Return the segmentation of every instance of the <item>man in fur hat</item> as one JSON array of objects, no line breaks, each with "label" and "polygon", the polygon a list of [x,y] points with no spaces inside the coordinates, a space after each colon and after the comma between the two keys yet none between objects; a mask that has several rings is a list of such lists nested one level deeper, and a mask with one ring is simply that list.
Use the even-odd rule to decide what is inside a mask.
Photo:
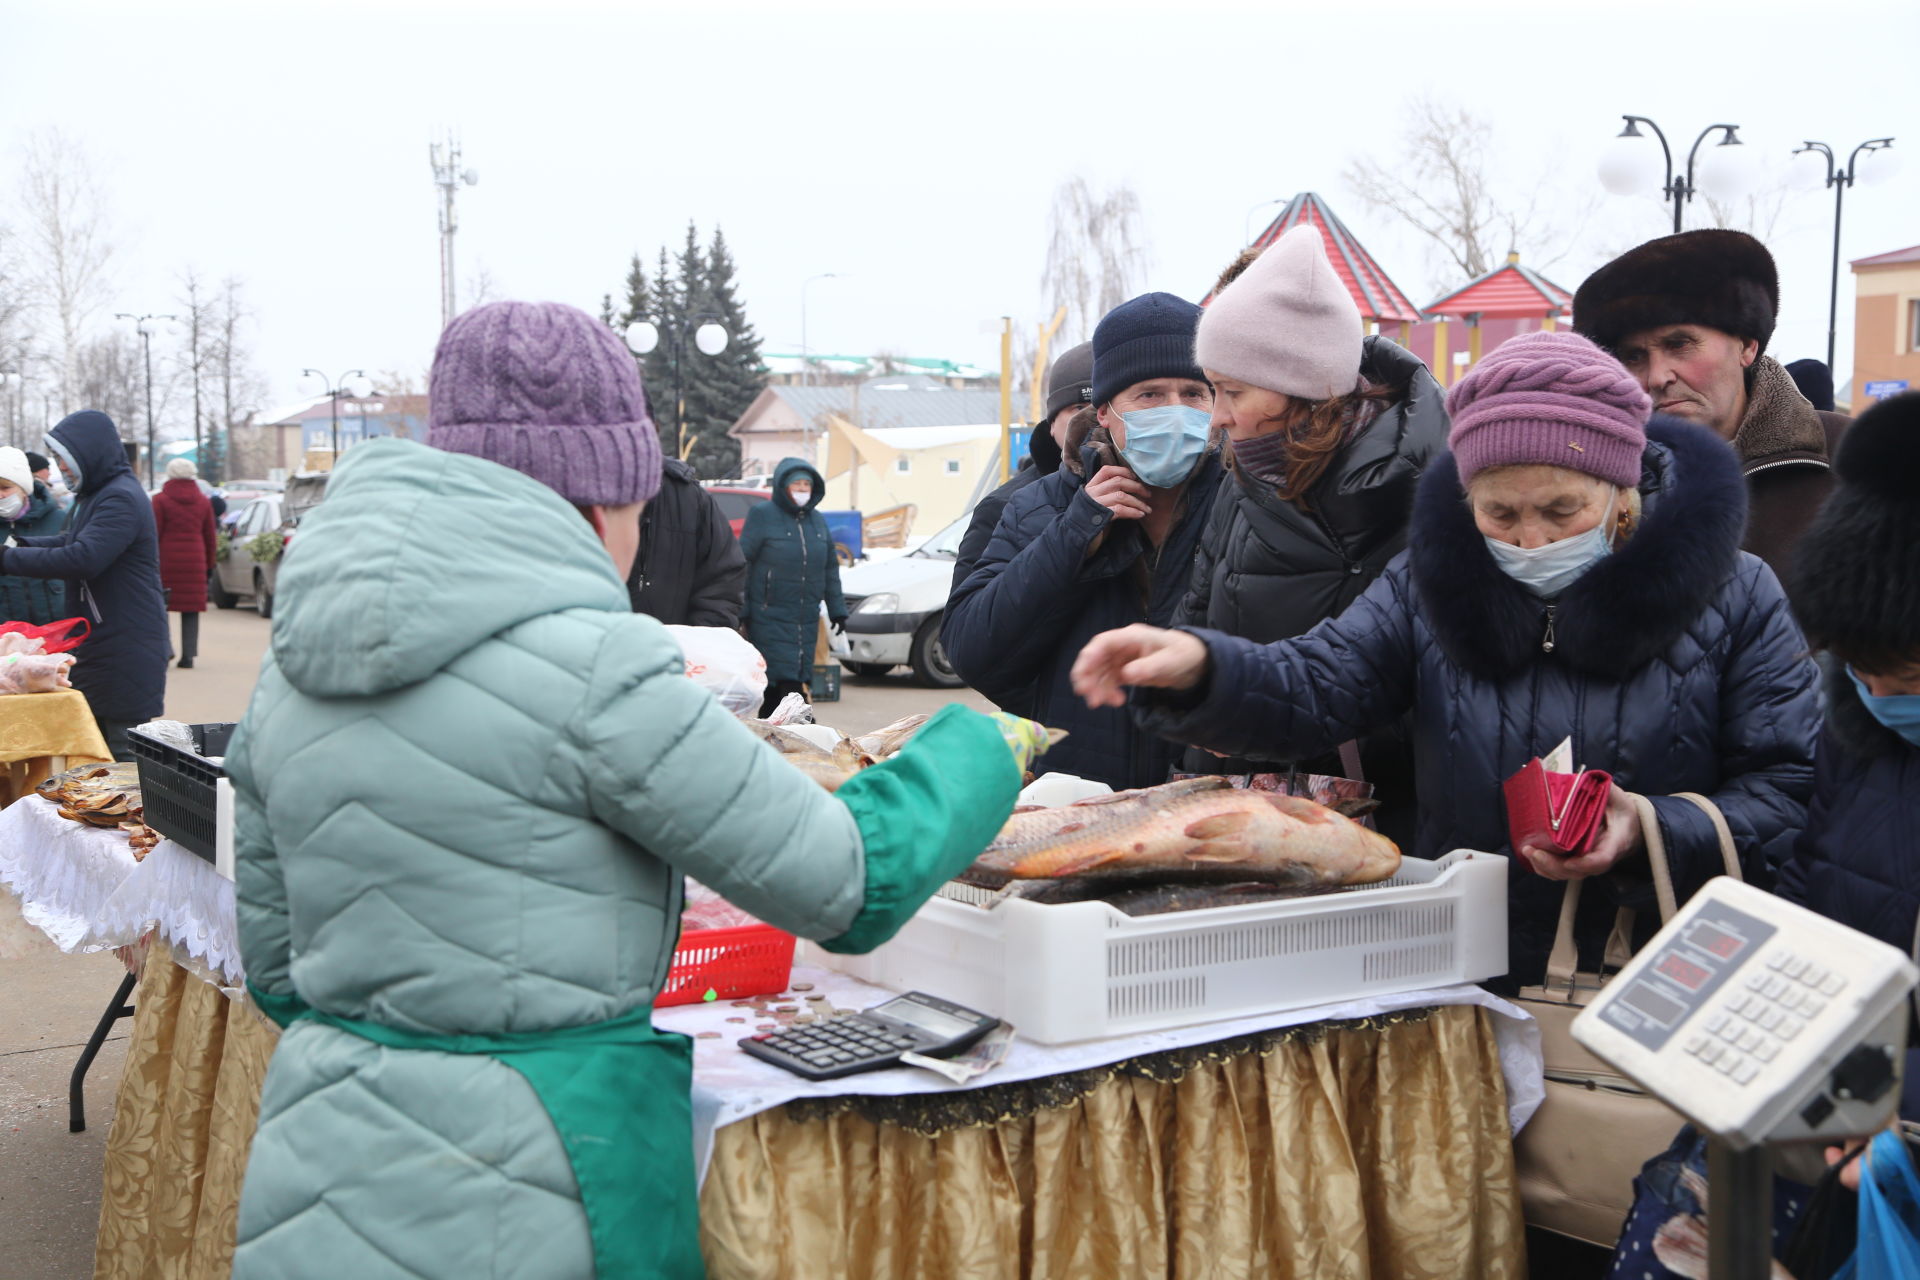
[{"label": "man in fur hat", "polygon": [[1696,230],[1649,241],[1596,270],[1579,288],[1574,299],[1574,328],[1615,354],[1652,396],[1656,412],[1683,418],[1714,430],[1738,452],[1749,485],[1750,513],[1744,548],[1766,561],[1783,581],[1790,581],[1791,552],[1824,503],[1833,485],[1829,460],[1849,419],[1814,409],[1779,362],[1764,354],[1775,325],[1779,299],[1777,270],[1768,250],[1750,235],[1732,230]]}]

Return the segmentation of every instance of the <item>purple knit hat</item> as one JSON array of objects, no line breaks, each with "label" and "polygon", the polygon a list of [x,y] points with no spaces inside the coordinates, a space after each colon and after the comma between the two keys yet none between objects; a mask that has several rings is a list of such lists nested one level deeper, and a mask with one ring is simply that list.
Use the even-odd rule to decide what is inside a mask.
[{"label": "purple knit hat", "polygon": [[1639,484],[1651,402],[1647,393],[1616,359],[1586,338],[1570,332],[1537,332],[1514,337],[1496,348],[1448,392],[1447,405],[1452,424],[1449,441],[1463,484],[1484,469],[1509,465],[1545,464],[1579,471],[1625,488]]},{"label": "purple knit hat", "polygon": [[488,459],[540,481],[576,505],[618,506],[654,498],[661,484],[661,451],[634,357],[607,326],[574,307],[558,303],[497,302],[479,306],[455,318],[441,336],[430,374],[428,443],[434,447]]}]

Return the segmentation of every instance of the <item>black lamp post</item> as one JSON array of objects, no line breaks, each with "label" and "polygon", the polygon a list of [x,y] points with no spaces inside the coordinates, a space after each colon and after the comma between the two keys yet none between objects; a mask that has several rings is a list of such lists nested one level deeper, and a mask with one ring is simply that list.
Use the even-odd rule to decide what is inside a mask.
[{"label": "black lamp post", "polygon": [[144,357],[147,440],[146,454],[148,487],[152,488],[156,476],[154,463],[156,446],[152,388],[151,359],[151,337],[154,330],[153,321],[173,321],[178,318],[171,314],[148,314],[116,313],[116,319],[133,319],[142,340]]},{"label": "black lamp post", "polygon": [[308,368],[303,370],[303,376],[319,379],[331,401],[332,435],[332,459],[334,464],[338,463],[340,450],[338,402],[341,394],[348,394],[360,399],[372,394],[371,382],[361,369],[354,369],[344,372],[337,380],[329,381],[319,370]]},{"label": "black lamp post", "polygon": [[1861,155],[1891,147],[1894,138],[1884,137],[1865,141],[1853,150],[1845,168],[1836,168],[1834,151],[1828,144],[1809,140],[1791,154],[1797,155],[1808,152],[1818,152],[1825,157],[1827,169],[1825,184],[1835,191],[1834,237],[1830,288],[1830,317],[1826,364],[1832,373],[1836,346],[1838,270],[1840,263],[1842,208],[1845,189],[1855,183],[1858,171],[1858,162]]},{"label": "black lamp post", "polygon": [[682,369],[689,340],[702,355],[717,356],[727,348],[730,338],[717,313],[708,312],[686,317],[677,325],[642,317],[630,323],[625,331],[626,346],[637,356],[644,356],[655,350],[663,340],[667,341],[673,392],[676,456],[684,459],[687,446],[685,431]]},{"label": "black lamp post", "polygon": [[[1644,137],[1637,126],[1644,124],[1651,128],[1660,145],[1664,164],[1663,196],[1673,203],[1673,231],[1681,232],[1684,206],[1700,190],[1695,178],[1695,165],[1701,144],[1717,130],[1724,134],[1716,149],[1742,146],[1736,130],[1741,126],[1725,123],[1709,125],[1702,131],[1689,151],[1684,174],[1674,173],[1672,152],[1663,132],[1655,122],[1644,116],[1624,114],[1626,124],[1617,139],[1636,139]],[[1627,148],[1616,147],[1600,163],[1600,177],[1603,184],[1615,194],[1633,194],[1643,188],[1650,175],[1643,173],[1639,158],[1639,148],[1630,144]]]}]

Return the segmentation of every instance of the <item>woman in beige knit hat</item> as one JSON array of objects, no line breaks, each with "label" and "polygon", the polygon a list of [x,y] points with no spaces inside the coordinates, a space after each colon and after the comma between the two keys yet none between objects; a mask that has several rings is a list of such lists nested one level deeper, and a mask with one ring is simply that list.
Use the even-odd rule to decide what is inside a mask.
[{"label": "woman in beige knit hat", "polygon": [[[1430,459],[1445,451],[1448,426],[1443,390],[1419,359],[1384,337],[1365,337],[1357,307],[1331,265],[1318,229],[1300,225],[1257,256],[1237,262],[1198,325],[1195,357],[1216,389],[1212,424],[1229,438],[1234,478],[1215,504],[1178,625],[1202,626],[1262,643],[1292,638],[1346,609],[1406,544],[1406,529],[1416,481]],[[1359,766],[1384,806],[1378,818],[1389,834],[1410,835],[1413,797],[1411,756],[1401,735],[1390,731],[1359,743]],[[1187,767],[1210,772],[1271,772],[1275,762],[1225,761],[1192,751]],[[1298,763],[1305,772],[1351,776],[1354,752]]]}]

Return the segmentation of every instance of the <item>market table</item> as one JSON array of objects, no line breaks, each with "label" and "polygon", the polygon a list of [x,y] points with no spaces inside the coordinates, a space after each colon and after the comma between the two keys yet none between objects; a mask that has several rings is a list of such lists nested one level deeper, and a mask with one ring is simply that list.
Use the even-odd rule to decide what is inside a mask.
[{"label": "market table", "polygon": [[[1539,1101],[1538,1034],[1522,1014],[1474,987],[1458,987],[1051,1049],[1019,1041],[998,1069],[965,1090],[927,1073],[895,1069],[820,1086],[741,1055],[730,1003],[659,1011],[662,1027],[725,1030],[729,1038],[696,1040],[695,1118],[703,1153],[702,1244],[713,1280],[819,1277],[1191,1277],[1253,1275],[1378,1278],[1523,1275],[1524,1248],[1509,1136]],[[239,1191],[275,1032],[242,996],[230,880],[168,840],[136,865],[119,837],[60,820],[37,799],[0,812],[0,882],[23,899],[25,916],[65,950],[100,949],[152,938],[106,1157],[95,1278],[224,1277],[230,1268]],[[889,994],[833,972],[801,967],[794,974],[841,1007],[866,1007]]]},{"label": "market table", "polygon": [[84,696],[74,689],[41,693],[0,696],[0,765],[0,806],[26,794],[46,778],[73,765],[108,760],[106,745]]}]

